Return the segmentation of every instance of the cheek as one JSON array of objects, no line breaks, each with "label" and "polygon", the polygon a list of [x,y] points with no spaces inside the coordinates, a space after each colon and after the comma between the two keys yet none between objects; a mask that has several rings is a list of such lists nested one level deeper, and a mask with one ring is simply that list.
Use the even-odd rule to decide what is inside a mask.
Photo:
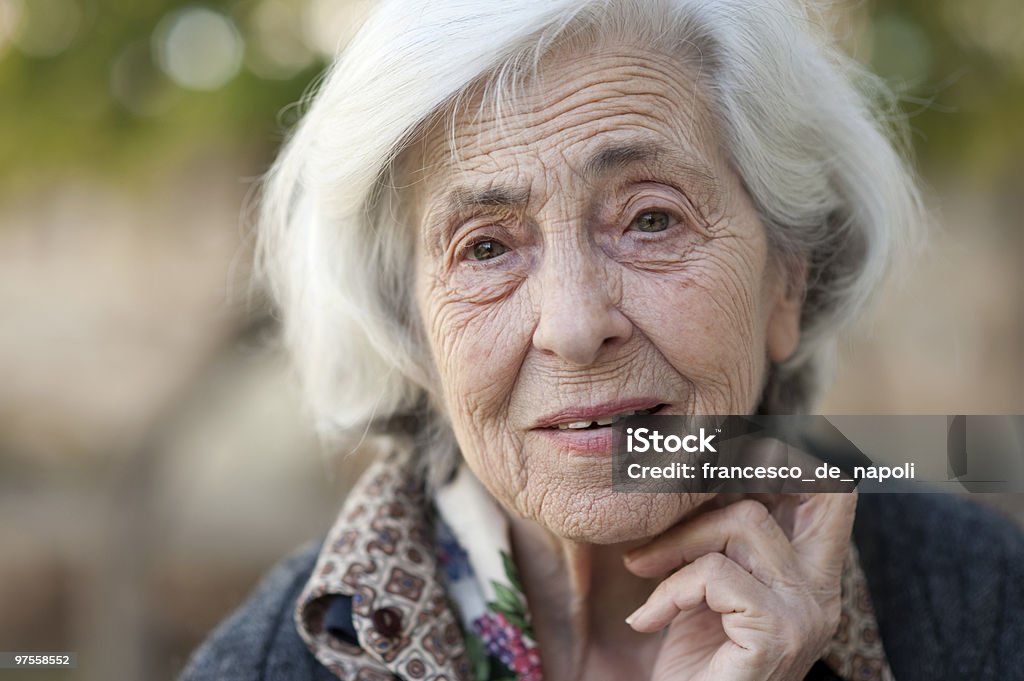
[{"label": "cheek", "polygon": [[697,413],[743,413],[755,407],[763,371],[766,338],[764,317],[759,303],[760,269],[756,249],[752,249],[748,257],[742,252],[707,252],[692,258],[687,266],[676,271],[655,273],[632,272],[627,275],[625,306],[635,324],[672,366],[695,387],[694,403],[690,406]]},{"label": "cheek", "polygon": [[482,304],[453,300],[436,292],[427,301],[425,323],[442,390],[443,406],[448,415],[463,458],[473,472],[498,500],[510,507],[514,505],[511,494],[526,487],[523,441],[511,425],[509,406],[525,355],[530,347],[531,332],[527,321],[529,317],[522,301],[525,295],[507,295],[500,300]]},{"label": "cheek", "polygon": [[454,294],[452,289],[437,278],[425,280],[420,298],[420,309],[443,393],[446,408],[461,444],[466,447],[465,439],[478,440],[486,436],[492,437],[506,427],[508,397],[518,377],[519,368],[530,346],[531,330],[525,297],[515,286],[501,285],[501,296],[482,299]]}]

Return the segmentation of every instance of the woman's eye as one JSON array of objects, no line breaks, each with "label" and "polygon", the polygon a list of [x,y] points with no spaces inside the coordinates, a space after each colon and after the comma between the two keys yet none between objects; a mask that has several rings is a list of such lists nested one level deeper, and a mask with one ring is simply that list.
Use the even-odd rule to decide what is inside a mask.
[{"label": "woman's eye", "polygon": [[642,213],[635,217],[631,224],[631,228],[635,229],[642,232],[660,232],[666,230],[669,226],[671,221],[670,217],[667,213],[654,211]]},{"label": "woman's eye", "polygon": [[499,256],[507,252],[508,248],[496,240],[482,240],[472,245],[469,250],[469,255],[471,259],[479,261],[488,260]]}]

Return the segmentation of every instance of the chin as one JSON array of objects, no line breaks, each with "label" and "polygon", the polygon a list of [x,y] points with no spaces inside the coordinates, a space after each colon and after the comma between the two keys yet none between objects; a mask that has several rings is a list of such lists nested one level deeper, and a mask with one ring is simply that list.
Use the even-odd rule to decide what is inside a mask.
[{"label": "chin", "polygon": [[561,538],[573,542],[605,545],[636,541],[651,538],[675,525],[714,495],[709,494],[625,493],[604,490],[600,493],[582,492],[561,499],[551,498],[556,495],[545,495],[546,504],[533,519]]}]

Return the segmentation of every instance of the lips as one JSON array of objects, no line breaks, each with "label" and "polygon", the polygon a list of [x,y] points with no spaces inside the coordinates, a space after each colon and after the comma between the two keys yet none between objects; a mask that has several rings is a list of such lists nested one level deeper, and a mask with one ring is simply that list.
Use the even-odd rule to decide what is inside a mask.
[{"label": "lips", "polygon": [[587,407],[575,407],[557,412],[541,418],[531,431],[556,450],[574,457],[595,458],[611,457],[613,445],[613,430],[610,426],[619,420],[632,415],[657,413],[670,406],[658,398],[637,398],[605,403]]},{"label": "lips", "polygon": [[665,407],[665,403],[655,398],[635,398],[581,408],[572,408],[551,414],[540,419],[535,428],[561,431],[574,430],[585,430],[609,426],[622,419],[635,415],[653,414]]},{"label": "lips", "polygon": [[551,427],[561,430],[569,429],[574,430],[585,429],[595,427],[609,426],[620,420],[633,415],[646,415],[651,414],[658,410],[663,405],[659,405],[651,409],[641,410],[632,410],[615,414],[594,420],[582,420],[559,423]]}]

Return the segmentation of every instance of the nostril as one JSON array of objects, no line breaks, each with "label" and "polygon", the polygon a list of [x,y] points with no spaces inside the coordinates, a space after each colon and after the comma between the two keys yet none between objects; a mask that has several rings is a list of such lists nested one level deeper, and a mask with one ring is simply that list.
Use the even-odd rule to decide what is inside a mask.
[{"label": "nostril", "polygon": [[596,361],[602,350],[613,348],[631,338],[632,323],[618,308],[602,304],[591,298],[586,300],[563,301],[560,305],[548,305],[542,310],[533,338],[533,344],[540,350],[558,356],[567,362],[576,365],[588,365]]}]

